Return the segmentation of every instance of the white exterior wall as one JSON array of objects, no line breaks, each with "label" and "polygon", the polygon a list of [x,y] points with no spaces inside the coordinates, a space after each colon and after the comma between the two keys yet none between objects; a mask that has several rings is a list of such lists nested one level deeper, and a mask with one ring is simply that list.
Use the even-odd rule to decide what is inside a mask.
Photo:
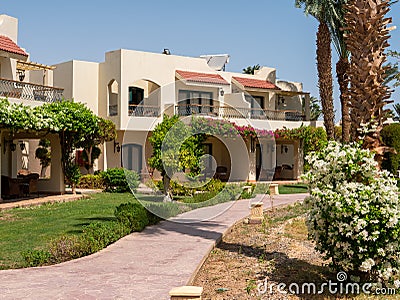
[{"label": "white exterior wall", "polygon": [[8,37],[12,40],[17,44],[18,42],[18,19],[15,18],[7,15],[2,14],[1,16],[0,14],[0,35],[3,35]]}]

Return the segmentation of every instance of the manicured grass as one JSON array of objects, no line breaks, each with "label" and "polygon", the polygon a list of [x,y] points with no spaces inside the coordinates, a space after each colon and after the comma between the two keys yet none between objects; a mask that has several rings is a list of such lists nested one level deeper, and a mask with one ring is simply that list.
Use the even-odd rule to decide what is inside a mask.
[{"label": "manicured grass", "polygon": [[135,201],[135,198],[130,193],[122,194],[99,193],[94,195],[89,199],[84,199],[72,202],[63,203],[47,204],[42,206],[29,208],[21,208],[0,212],[0,269],[21,267],[24,263],[20,253],[29,249],[40,249],[45,247],[51,240],[66,234],[71,235],[80,234],[83,226],[87,225],[93,222],[109,222],[114,220],[114,211],[117,205],[130,201]]},{"label": "manicured grass", "polygon": [[285,184],[279,185],[278,189],[280,194],[289,194],[304,193],[308,193],[308,188],[306,184],[302,184],[298,183],[300,184]]}]

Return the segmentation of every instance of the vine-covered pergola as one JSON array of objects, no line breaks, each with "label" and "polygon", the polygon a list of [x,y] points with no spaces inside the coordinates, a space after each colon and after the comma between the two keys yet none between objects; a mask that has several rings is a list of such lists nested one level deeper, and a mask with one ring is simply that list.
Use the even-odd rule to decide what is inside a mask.
[{"label": "vine-covered pergola", "polygon": [[[60,142],[61,150],[60,156],[61,162],[61,170],[65,175],[67,181],[74,185],[73,178],[75,174],[71,170],[76,171],[73,154],[74,150],[79,148],[84,149],[90,159],[93,148],[98,145],[116,138],[116,130],[113,122],[97,116],[83,104],[65,100],[58,102],[46,103],[41,106],[32,107],[21,104],[11,104],[7,99],[0,99],[0,128],[1,132],[7,134],[11,137],[23,134],[29,136],[36,136],[39,132],[41,136],[48,134],[58,136]],[[3,143],[2,147],[6,147]]]}]

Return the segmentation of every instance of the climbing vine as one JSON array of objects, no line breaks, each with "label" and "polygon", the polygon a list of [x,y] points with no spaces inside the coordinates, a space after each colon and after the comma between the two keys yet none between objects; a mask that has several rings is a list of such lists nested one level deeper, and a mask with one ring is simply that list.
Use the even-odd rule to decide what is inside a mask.
[{"label": "climbing vine", "polygon": [[[0,128],[8,129],[12,132],[25,131],[36,131],[47,132],[59,135],[62,151],[62,163],[64,174],[72,173],[67,171],[73,168],[73,153],[75,149],[88,145],[88,147],[93,147],[103,142],[113,140],[116,136],[116,131],[115,126],[112,122],[97,116],[83,104],[70,101],[65,101],[49,103],[36,107],[32,107],[21,104],[11,104],[5,99],[0,99]],[[68,182],[76,181],[66,175]]]}]

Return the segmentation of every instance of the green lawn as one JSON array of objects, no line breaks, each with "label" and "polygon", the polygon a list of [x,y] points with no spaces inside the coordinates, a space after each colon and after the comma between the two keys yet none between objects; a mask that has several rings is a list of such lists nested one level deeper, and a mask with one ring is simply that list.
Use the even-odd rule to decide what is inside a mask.
[{"label": "green lawn", "polygon": [[308,193],[308,188],[306,184],[302,184],[300,183],[298,184],[285,184],[279,185],[278,189],[280,194],[287,194],[304,193]]},{"label": "green lawn", "polygon": [[104,222],[108,222],[114,219],[114,211],[115,207],[122,203],[135,200],[131,194],[117,194],[101,193],[93,195],[91,199],[85,199],[72,202],[51,204],[29,208],[21,208],[0,212],[0,269],[21,267],[23,263],[22,257],[20,253],[29,249],[39,249],[48,243],[53,239],[66,234],[79,234],[83,226],[95,221]]}]

